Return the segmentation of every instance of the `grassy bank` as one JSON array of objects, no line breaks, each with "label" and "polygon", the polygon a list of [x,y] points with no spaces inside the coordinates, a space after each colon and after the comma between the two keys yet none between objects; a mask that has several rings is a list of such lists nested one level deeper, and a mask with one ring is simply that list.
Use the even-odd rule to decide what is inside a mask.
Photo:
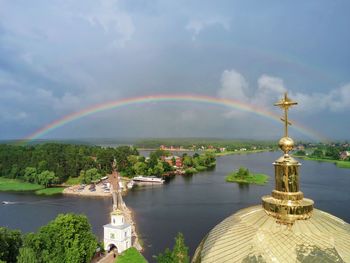
[{"label": "grassy bank", "polygon": [[258,174],[250,173],[250,174],[243,177],[238,175],[237,172],[233,172],[226,176],[226,182],[232,182],[239,183],[252,184],[263,185],[267,183],[269,176],[268,176],[264,174]]},{"label": "grassy bank", "polygon": [[293,155],[293,157],[300,158],[306,160],[316,161],[323,162],[328,162],[336,164],[337,167],[342,168],[349,168],[350,170],[350,161],[343,161],[331,159],[319,158],[315,157],[303,156]]},{"label": "grassy bank", "polygon": [[64,189],[63,187],[59,187],[45,188],[42,185],[25,182],[22,181],[17,179],[12,179],[0,177],[0,191],[33,191],[38,195],[52,195],[62,193]]},{"label": "grassy bank", "polygon": [[146,259],[144,258],[140,252],[138,252],[136,248],[132,247],[131,247],[118,256],[118,257],[115,262],[116,263],[147,263]]},{"label": "grassy bank", "polygon": [[69,177],[67,181],[66,180],[65,185],[74,186],[72,185],[77,185],[81,183],[81,179],[80,177],[76,177],[72,178],[74,177]]},{"label": "grassy bank", "polygon": [[11,179],[0,177],[0,191],[35,191],[40,190],[45,188],[41,185],[24,182],[16,179]]},{"label": "grassy bank", "polygon": [[64,188],[65,187],[50,187],[52,188],[47,188],[35,191],[35,194],[40,195],[52,195],[61,194],[63,192]]}]

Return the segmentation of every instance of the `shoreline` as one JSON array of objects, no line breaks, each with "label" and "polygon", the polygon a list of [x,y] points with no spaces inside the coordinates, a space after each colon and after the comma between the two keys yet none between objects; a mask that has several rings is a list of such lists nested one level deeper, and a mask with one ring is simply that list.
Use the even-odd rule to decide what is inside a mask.
[{"label": "shoreline", "polygon": [[219,157],[222,156],[232,155],[239,154],[250,154],[255,153],[266,152],[275,151],[272,149],[260,149],[262,150],[258,149],[260,150],[255,150],[239,151],[227,151],[223,152],[215,153],[215,156]]},{"label": "shoreline", "polygon": [[350,169],[350,161],[345,161],[330,159],[317,158],[306,156],[292,155],[293,157],[302,159],[307,160],[321,162],[327,162],[335,164],[338,168],[349,169]]}]

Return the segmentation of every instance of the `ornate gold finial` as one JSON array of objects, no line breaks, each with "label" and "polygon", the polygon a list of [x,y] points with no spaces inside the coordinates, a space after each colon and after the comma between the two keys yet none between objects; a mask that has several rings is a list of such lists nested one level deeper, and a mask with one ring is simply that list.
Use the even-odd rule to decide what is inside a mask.
[{"label": "ornate gold finial", "polygon": [[281,119],[284,123],[284,137],[280,139],[279,144],[279,146],[284,153],[286,154],[293,149],[294,145],[294,141],[289,137],[288,136],[288,125],[292,125],[288,118],[288,112],[289,108],[293,106],[298,104],[299,103],[293,101],[289,98],[288,97],[287,92],[286,92],[283,99],[273,105],[278,106],[284,111],[284,117],[281,117]]},{"label": "ornate gold finial", "polygon": [[278,106],[284,110],[284,118],[281,118],[281,119],[285,124],[284,136],[287,137],[288,137],[288,125],[291,125],[291,122],[289,122],[288,117],[288,112],[289,108],[293,106],[298,104],[298,103],[293,101],[288,98],[288,95],[286,91],[283,99],[282,99],[278,102],[273,105]]},{"label": "ornate gold finial", "polygon": [[284,110],[284,118],[280,118],[284,123],[284,137],[281,138],[279,142],[279,146],[284,153],[284,155],[274,162],[275,171],[275,188],[272,192],[272,196],[264,196],[262,199],[262,203],[266,213],[278,219],[278,222],[285,224],[293,224],[295,220],[307,219],[311,217],[313,206],[313,201],[309,199],[304,198],[303,193],[299,190],[300,186],[299,179],[299,167],[301,164],[287,154],[294,148],[294,141],[288,135],[288,125],[291,125],[288,119],[288,111],[291,106],[297,105],[297,103],[288,98],[287,93],[285,93],[284,98],[275,104],[274,105],[279,107]]}]

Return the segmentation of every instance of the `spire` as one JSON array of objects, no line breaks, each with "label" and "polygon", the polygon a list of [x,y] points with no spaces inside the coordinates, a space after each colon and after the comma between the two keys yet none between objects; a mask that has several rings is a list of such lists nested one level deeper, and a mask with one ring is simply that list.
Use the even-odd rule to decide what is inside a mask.
[{"label": "spire", "polygon": [[113,166],[113,170],[112,174],[109,175],[109,181],[111,185],[112,194],[113,200],[113,211],[116,210],[122,210],[123,201],[121,193],[121,191],[119,183],[119,174],[115,169],[115,162],[114,160]]},{"label": "spire", "polygon": [[303,194],[299,189],[300,185],[299,178],[299,166],[302,165],[289,155],[289,152],[294,148],[294,141],[288,135],[288,128],[291,123],[288,118],[288,112],[289,108],[298,104],[287,97],[289,96],[285,93],[283,99],[273,105],[278,106],[284,111],[284,117],[280,119],[284,122],[284,137],[280,138],[279,145],[280,148],[283,152],[285,154],[273,163],[275,170],[275,188],[272,192],[272,196],[262,196],[262,204],[267,214],[276,218],[279,223],[286,224],[293,224],[295,220],[307,219],[311,217],[314,202],[312,200],[304,198]]}]

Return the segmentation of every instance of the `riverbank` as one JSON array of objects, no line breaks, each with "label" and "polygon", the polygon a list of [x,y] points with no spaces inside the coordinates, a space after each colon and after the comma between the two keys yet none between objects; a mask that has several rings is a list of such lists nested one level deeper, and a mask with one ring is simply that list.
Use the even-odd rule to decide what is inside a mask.
[{"label": "riverbank", "polygon": [[327,162],[334,163],[337,167],[342,168],[346,168],[350,169],[350,161],[343,161],[331,159],[318,158],[314,157],[306,156],[293,155],[293,157],[300,158],[306,160],[316,161],[321,162]]},{"label": "riverbank", "polygon": [[243,154],[247,154],[256,153],[265,152],[274,151],[270,149],[262,149],[260,150],[254,150],[238,151],[227,151],[216,153],[215,152],[215,156],[224,156],[228,155]]},{"label": "riverbank", "polygon": [[64,189],[64,187],[50,187],[46,188],[42,185],[25,182],[22,181],[17,179],[12,179],[0,177],[0,191],[9,192],[13,191],[16,192],[33,192],[37,195],[53,195],[62,193]]}]

